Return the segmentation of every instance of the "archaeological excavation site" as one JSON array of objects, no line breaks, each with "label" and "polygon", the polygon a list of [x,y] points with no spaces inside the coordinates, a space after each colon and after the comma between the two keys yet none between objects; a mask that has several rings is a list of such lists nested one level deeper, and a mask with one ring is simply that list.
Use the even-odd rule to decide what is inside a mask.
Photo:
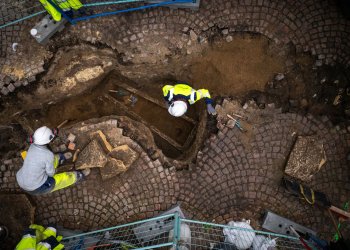
[{"label": "archaeological excavation site", "polygon": [[350,0],[118,0],[114,1],[94,0],[1,0],[0,8],[0,249],[33,250],[171,249],[256,250],[305,249],[350,249]]}]

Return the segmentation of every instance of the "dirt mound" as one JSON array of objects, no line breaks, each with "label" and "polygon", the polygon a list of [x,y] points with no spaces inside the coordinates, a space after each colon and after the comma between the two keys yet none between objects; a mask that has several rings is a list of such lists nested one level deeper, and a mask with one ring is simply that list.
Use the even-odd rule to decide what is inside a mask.
[{"label": "dirt mound", "polygon": [[278,72],[284,72],[284,65],[285,57],[276,53],[269,48],[269,41],[266,37],[260,36],[235,36],[232,42],[228,43],[219,43],[204,52],[203,56],[194,59],[191,68],[193,86],[210,89],[213,94],[218,95],[234,95],[241,94],[250,90],[263,90],[267,82],[271,80]]}]

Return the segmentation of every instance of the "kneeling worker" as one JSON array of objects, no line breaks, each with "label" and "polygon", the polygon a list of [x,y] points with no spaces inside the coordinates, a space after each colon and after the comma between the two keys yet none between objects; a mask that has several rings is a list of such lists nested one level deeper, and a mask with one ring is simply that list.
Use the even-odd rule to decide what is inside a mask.
[{"label": "kneeling worker", "polygon": [[212,115],[216,115],[216,112],[212,105],[213,101],[212,100],[209,92],[207,89],[203,89],[195,90],[190,86],[186,84],[177,84],[173,86],[171,85],[165,85],[162,89],[164,98],[167,103],[168,111],[172,116],[179,117],[185,114],[188,108],[188,106],[193,104],[204,97],[207,108],[208,113]]},{"label": "kneeling worker", "polygon": [[67,172],[55,174],[57,166],[65,160],[63,154],[57,155],[53,154],[48,147],[48,144],[54,139],[58,132],[53,131],[47,127],[43,126],[36,130],[31,139],[32,143],[29,148],[24,161],[22,168],[17,172],[16,177],[18,183],[21,188],[28,193],[33,195],[46,194],[72,185],[81,180],[89,174],[89,170]]}]

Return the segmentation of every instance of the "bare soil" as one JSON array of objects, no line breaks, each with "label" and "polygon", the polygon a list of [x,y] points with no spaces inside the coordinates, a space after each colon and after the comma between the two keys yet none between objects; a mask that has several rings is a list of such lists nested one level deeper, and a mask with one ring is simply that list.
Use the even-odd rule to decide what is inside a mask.
[{"label": "bare soil", "polygon": [[[98,85],[93,88],[88,90],[77,96],[67,98],[54,104],[45,105],[43,109],[27,112],[25,115],[30,127],[35,128],[45,124],[51,127],[55,127],[65,120],[69,120],[68,125],[93,118],[97,118],[112,115],[128,115],[123,108],[116,105],[103,96],[109,95],[116,99],[130,110],[140,116],[147,123],[153,126],[163,133],[168,136],[181,145],[184,145],[194,127],[194,125],[182,119],[177,119],[169,115],[166,109],[152,103],[138,96],[137,102],[133,106],[129,101],[131,93],[117,86],[119,82],[136,87],[135,83],[117,73],[119,72],[114,71],[103,79]],[[174,157],[179,153],[171,147],[168,151],[167,148],[171,145],[157,136],[157,145],[168,155]],[[110,90],[118,91],[122,94],[108,92]],[[162,99],[161,94],[158,99]]]},{"label": "bare soil", "polygon": [[[349,74],[347,69],[325,66],[319,69],[313,69],[314,60],[309,54],[296,55],[292,48],[286,47],[280,48],[264,36],[245,34],[238,34],[229,44],[221,40],[208,45],[197,45],[191,54],[185,51],[166,47],[166,42],[159,43],[146,47],[150,49],[139,53],[130,52],[128,62],[121,62],[110,50],[79,49],[80,44],[73,48],[62,49],[62,61],[57,55],[42,79],[28,89],[21,89],[17,96],[12,95],[1,100],[0,106],[3,107],[0,122],[4,127],[14,123],[28,132],[44,124],[53,128],[65,120],[69,120],[69,126],[80,121],[112,115],[125,116],[124,111],[103,97],[110,89],[118,90],[114,83],[118,81],[129,84],[159,100],[163,100],[161,88],[163,84],[173,84],[177,81],[187,81],[195,88],[208,88],[216,102],[220,104],[221,96],[232,96],[240,100],[239,106],[249,99],[254,99],[260,108],[265,108],[265,104],[273,103],[284,108],[284,111],[306,112],[333,117],[336,122],[348,122],[346,110],[350,110]],[[158,128],[179,143],[184,143],[192,128],[189,124],[183,123],[169,115],[166,111],[139,99],[134,108],[122,99],[129,109],[142,116],[145,121]],[[31,224],[25,220],[29,218],[22,213],[27,210],[15,205],[10,201],[0,200],[0,220],[11,220],[3,223],[20,225]],[[0,156],[24,145],[17,140],[24,140],[24,136],[11,133],[11,136],[1,135]],[[168,156],[175,158],[181,153],[157,136],[153,136],[155,143]],[[191,106],[188,115],[198,120],[199,112],[205,108],[203,101]],[[248,130],[246,134],[242,133],[242,141],[245,146],[249,146],[250,132],[254,128],[248,123],[242,125]],[[207,124],[216,128],[216,118],[209,117]],[[334,99],[341,92],[342,97],[339,105],[333,105]],[[105,188],[113,188],[112,183],[99,180]],[[146,132],[135,125],[133,129],[143,136]],[[286,76],[280,81],[274,77],[280,72]],[[202,140],[197,140],[194,144],[197,151],[202,144]],[[107,78],[103,78],[112,68],[116,71]],[[137,169],[131,169],[127,174],[136,175]],[[3,131],[8,133],[13,129],[5,127]],[[20,228],[15,227],[14,232],[19,235]],[[152,154],[158,150],[151,148]],[[143,138],[143,143],[148,144],[147,140]],[[280,180],[280,176],[275,175],[276,179]],[[8,71],[15,72],[11,67]],[[22,72],[16,72],[21,76]],[[9,211],[15,215],[9,215]]]},{"label": "bare soil", "polygon": [[266,83],[271,80],[275,74],[284,72],[284,57],[274,54],[269,51],[269,40],[262,36],[248,36],[238,36],[234,37],[232,42],[228,43],[220,43],[216,44],[211,48],[205,51],[201,57],[194,58],[191,67],[192,78],[194,87],[199,88],[208,88],[215,96],[233,96],[245,93],[251,90],[264,90]]},{"label": "bare soil", "polygon": [[[11,122],[19,123],[28,131],[28,127],[33,129],[45,124],[53,127],[67,119],[72,124],[79,121],[111,115],[125,115],[124,111],[103,97],[111,89],[118,89],[110,78],[114,78],[115,82],[127,83],[161,101],[163,100],[161,88],[165,84],[174,84],[178,81],[186,81],[195,88],[207,88],[219,104],[221,96],[229,96],[240,98],[243,105],[246,100],[254,99],[260,108],[264,108],[266,104],[274,103],[285,110],[310,112],[322,115],[336,115],[335,121],[344,121],[344,110],[350,109],[347,84],[348,76],[342,68],[334,68],[318,71],[313,68],[313,58],[306,54],[297,54],[292,46],[278,46],[264,36],[251,34],[236,34],[230,43],[217,39],[210,45],[200,44],[192,45],[190,54],[182,49],[180,51],[158,38],[153,39],[157,46],[146,46],[144,51],[139,47],[124,55],[128,60],[118,59],[118,65],[115,59],[121,55],[114,55],[112,50],[100,49],[85,45],[60,48],[54,58],[49,69],[35,89],[26,94],[19,94],[18,97],[6,98],[2,102],[4,109],[0,118],[3,124]],[[182,145],[193,127],[170,116],[166,111],[141,99],[133,107],[128,103],[128,95],[121,99],[131,111],[141,115],[145,121],[156,127]],[[188,115],[198,120],[199,111],[205,108],[203,101],[191,106]],[[170,145],[166,146],[159,137],[155,136],[157,145],[170,152],[176,152]],[[333,100],[342,89],[342,98],[339,105],[333,105]],[[274,77],[279,73],[283,73],[284,79],[278,80]],[[111,68],[115,69],[113,76],[105,76]],[[104,72],[97,71],[100,64]],[[209,119],[209,124],[216,125]],[[12,116],[19,111],[18,115]]]},{"label": "bare soil", "polygon": [[0,225],[4,225],[8,228],[9,234],[8,238],[4,242],[0,242],[0,248],[5,250],[14,248],[20,239],[22,233],[28,226],[34,222],[34,208],[24,194],[0,194]]}]

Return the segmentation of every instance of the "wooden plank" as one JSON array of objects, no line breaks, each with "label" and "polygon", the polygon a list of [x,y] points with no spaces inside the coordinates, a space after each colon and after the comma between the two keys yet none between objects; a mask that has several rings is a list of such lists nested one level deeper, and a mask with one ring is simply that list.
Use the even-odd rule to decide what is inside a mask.
[{"label": "wooden plank", "polygon": [[339,230],[338,226],[330,209],[327,209],[328,212],[331,218],[333,224],[338,235],[342,238],[343,238],[343,237],[340,231]]},{"label": "wooden plank", "polygon": [[114,98],[107,94],[103,96],[105,97],[105,98],[111,101],[115,104],[119,106],[127,113],[143,124],[148,127],[155,133],[177,149],[181,151],[183,151],[183,146],[182,146],[174,140],[168,136],[164,134],[155,127],[154,126],[149,124],[142,119],[139,115],[132,111],[131,111],[120,102]]},{"label": "wooden plank", "polygon": [[[165,109],[167,109],[166,108],[163,102],[159,101],[159,100],[148,95],[143,92],[133,88],[125,84],[121,83],[114,83],[114,84],[123,88],[130,92],[131,92],[153,103]],[[194,124],[198,123],[193,119],[185,115],[184,115],[180,117],[180,118],[185,120],[193,124]]]},{"label": "wooden plank", "polygon": [[57,126],[58,129],[65,125],[67,123],[68,123],[69,120],[66,120],[64,121]]},{"label": "wooden plank", "polygon": [[77,149],[74,153],[73,157],[72,162],[75,163],[77,159],[80,152],[80,149]]},{"label": "wooden plank", "polygon": [[30,124],[27,119],[24,115],[22,115],[15,118],[17,122],[21,125],[28,134],[33,134],[34,132],[33,128],[30,125]]},{"label": "wooden plank", "polygon": [[332,205],[329,209],[331,209],[329,210],[335,213],[339,216],[347,220],[350,220],[350,213],[336,207]]}]

